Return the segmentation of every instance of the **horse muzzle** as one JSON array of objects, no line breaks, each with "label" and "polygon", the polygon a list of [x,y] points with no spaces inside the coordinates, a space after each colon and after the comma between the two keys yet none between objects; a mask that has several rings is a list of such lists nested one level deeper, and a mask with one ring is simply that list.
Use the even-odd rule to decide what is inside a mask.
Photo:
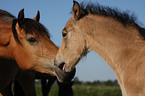
[{"label": "horse muzzle", "polygon": [[74,77],[76,72],[76,68],[74,68],[69,72],[65,72],[65,63],[63,63],[58,66],[60,67],[56,67],[55,70],[56,76],[58,80],[58,81],[62,83],[62,82],[66,82],[71,81]]}]

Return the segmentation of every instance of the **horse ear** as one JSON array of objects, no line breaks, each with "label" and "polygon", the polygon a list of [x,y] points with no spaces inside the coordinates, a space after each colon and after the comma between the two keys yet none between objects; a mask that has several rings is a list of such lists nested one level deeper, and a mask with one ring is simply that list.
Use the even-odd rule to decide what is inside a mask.
[{"label": "horse ear", "polygon": [[33,19],[34,21],[35,19],[38,23],[40,19],[40,13],[38,9],[37,14]]},{"label": "horse ear", "polygon": [[24,9],[20,10],[20,11],[18,15],[18,23],[20,28],[22,28],[22,26],[24,22]]},{"label": "horse ear", "polygon": [[72,18],[73,17],[77,20],[80,18],[81,12],[80,6],[78,2],[74,1],[73,2],[72,14]]}]

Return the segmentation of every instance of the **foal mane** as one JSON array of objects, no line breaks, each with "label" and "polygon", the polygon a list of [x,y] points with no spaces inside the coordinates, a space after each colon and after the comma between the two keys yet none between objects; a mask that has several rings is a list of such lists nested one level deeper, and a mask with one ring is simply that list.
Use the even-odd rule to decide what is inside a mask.
[{"label": "foal mane", "polygon": [[106,17],[110,17],[116,20],[117,21],[118,21],[125,26],[130,25],[128,26],[132,26],[136,28],[137,28],[137,29],[143,37],[145,41],[145,29],[139,26],[137,23],[136,17],[132,14],[128,14],[128,11],[124,11],[122,12],[116,8],[116,9],[111,8],[109,7],[103,6],[97,3],[93,4],[95,3],[89,2],[91,3],[86,3],[82,2],[80,5],[81,10],[85,11],[84,12],[81,16],[82,17],[88,14],[89,13],[93,14],[94,15],[98,15]]},{"label": "foal mane", "polygon": [[132,25],[136,25],[137,24],[136,21],[136,17],[134,15],[130,15],[126,12],[125,11],[121,12],[116,8],[116,9],[111,8],[106,6],[103,6],[98,3],[94,3],[90,2],[86,4],[87,3],[82,2],[80,5],[80,7],[83,11],[88,12],[94,15],[98,15],[106,17],[110,17],[120,22],[124,25],[126,26],[127,24]]}]

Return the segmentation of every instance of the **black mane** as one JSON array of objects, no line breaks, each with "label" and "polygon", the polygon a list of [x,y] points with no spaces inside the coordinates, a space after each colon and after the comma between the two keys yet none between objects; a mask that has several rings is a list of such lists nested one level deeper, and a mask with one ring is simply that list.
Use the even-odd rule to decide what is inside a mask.
[{"label": "black mane", "polygon": [[91,2],[87,4],[83,2],[80,4],[81,11],[82,10],[87,14],[81,14],[84,15],[80,17],[82,17],[88,14],[89,13],[93,14],[94,15],[98,15],[106,17],[110,17],[118,21],[125,26],[128,25],[130,25],[137,28],[137,29],[144,38],[145,41],[145,29],[139,26],[137,23],[136,17],[132,14],[131,15],[127,13],[129,12],[127,11],[122,11],[124,12],[119,11],[116,7],[116,9],[112,9],[112,8],[100,5],[97,3],[96,4],[92,3]]},{"label": "black mane", "polygon": [[[23,25],[21,27],[26,33],[26,34],[30,33],[28,34],[35,34],[39,39],[39,36],[42,36],[46,38],[47,39],[51,38],[50,37],[49,33],[47,29],[48,28],[44,28],[46,27],[44,26],[40,23],[32,19],[26,18],[25,17]],[[12,31],[15,39],[19,44],[20,42],[18,38],[18,35],[15,28],[16,24],[18,21],[15,17],[16,16],[14,16],[8,12],[0,9],[0,19],[1,19],[8,22],[12,22]]]},{"label": "black mane", "polygon": [[[43,36],[44,38],[49,39],[50,37],[49,33],[48,32],[47,28],[40,23],[32,19],[26,18],[25,17],[23,25],[21,27],[26,33],[27,34],[35,34],[39,39],[39,36]],[[15,39],[19,44],[20,42],[18,38],[18,35],[15,28],[16,24],[18,21],[17,19],[14,19],[12,25],[12,31]]]},{"label": "black mane", "polygon": [[[46,39],[50,38],[49,32],[48,32],[47,28],[46,28],[40,23],[32,19],[27,18],[26,17],[22,26],[21,26],[23,30],[27,33],[25,34],[29,33],[30,34],[35,34],[38,38],[39,36],[40,35],[46,38]],[[12,31],[15,39],[19,44],[20,42],[18,38],[18,35],[15,28],[15,27],[18,20],[14,17],[16,16],[14,16],[8,12],[5,11],[0,9],[0,19],[1,19],[8,22],[12,22]]]},{"label": "black mane", "polygon": [[95,15],[98,15],[106,17],[110,17],[120,22],[124,25],[126,26],[127,24],[130,25],[136,25],[137,24],[136,21],[136,17],[133,15],[129,15],[127,10],[127,12],[124,12],[126,11],[121,12],[116,8],[117,9],[113,9],[109,7],[103,6],[97,3],[94,3],[96,4],[89,2],[91,3],[85,4],[84,2],[80,4],[80,8],[85,11]]}]

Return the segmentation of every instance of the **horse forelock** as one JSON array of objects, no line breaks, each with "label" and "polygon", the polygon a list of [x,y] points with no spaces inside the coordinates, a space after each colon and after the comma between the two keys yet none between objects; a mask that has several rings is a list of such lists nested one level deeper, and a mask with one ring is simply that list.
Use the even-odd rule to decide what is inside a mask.
[{"label": "horse forelock", "polygon": [[[44,28],[46,27],[44,26],[40,23],[32,19],[27,18],[26,17],[22,26],[21,26],[23,30],[27,33],[25,34],[29,33],[30,34],[35,34],[39,39],[39,36],[41,36],[47,39],[51,38],[50,37],[49,33],[47,29],[48,28]],[[8,12],[0,9],[0,19],[1,19],[7,22],[12,22],[12,29],[13,35],[15,39],[17,42],[17,43],[21,44],[20,40],[18,39],[18,35],[16,30],[15,27],[18,21],[15,17],[16,16],[14,16]]]},{"label": "horse forelock", "polygon": [[32,34],[34,34],[39,37],[39,35],[44,36],[42,37],[50,38],[50,37],[49,33],[46,27],[40,23],[32,19],[27,18],[24,20],[24,24],[22,26],[22,30],[23,28],[26,33],[27,35],[27,33]]},{"label": "horse forelock", "polygon": [[[25,19],[23,25],[21,27],[24,31],[26,34],[31,34],[37,36],[38,39],[40,36],[41,36],[45,38],[46,39],[50,39],[50,36],[48,31],[46,27],[45,29],[45,26],[44,26],[40,23],[32,19],[26,18]],[[15,27],[18,21],[17,19],[14,19],[12,25],[12,31],[15,39],[20,45],[21,43],[19,39],[18,40],[18,35],[16,30]]]}]

